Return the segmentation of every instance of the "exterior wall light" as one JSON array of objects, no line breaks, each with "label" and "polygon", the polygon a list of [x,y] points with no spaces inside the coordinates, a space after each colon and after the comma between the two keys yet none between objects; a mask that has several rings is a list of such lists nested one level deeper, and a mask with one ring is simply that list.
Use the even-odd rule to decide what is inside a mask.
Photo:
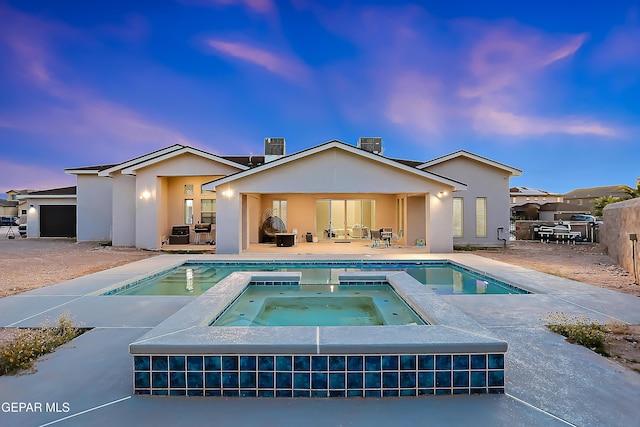
[{"label": "exterior wall light", "polygon": [[146,190],[141,193],[140,199],[147,200],[151,197],[151,193],[147,190]]},{"label": "exterior wall light", "polygon": [[447,195],[448,193],[446,191],[442,191],[438,193],[437,196],[439,198],[441,198]]},{"label": "exterior wall light", "polygon": [[234,193],[233,190],[229,189],[230,190],[224,190],[222,193],[222,195],[228,198],[230,198],[232,197]]}]

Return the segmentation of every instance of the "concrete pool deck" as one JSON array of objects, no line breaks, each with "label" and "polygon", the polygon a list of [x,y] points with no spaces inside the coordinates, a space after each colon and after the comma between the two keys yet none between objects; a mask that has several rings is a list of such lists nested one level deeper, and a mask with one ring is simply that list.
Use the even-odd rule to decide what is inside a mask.
[{"label": "concrete pool deck", "polygon": [[[0,377],[0,425],[181,425],[199,423],[222,425],[411,425],[416,424],[498,426],[635,425],[640,417],[640,375],[582,347],[565,342],[564,338],[547,330],[542,319],[550,312],[562,311],[569,316],[583,316],[600,321],[617,320],[635,324],[640,323],[640,298],[533,271],[469,254],[419,254],[387,250],[380,253],[361,255],[361,259],[372,260],[449,259],[534,292],[528,295],[454,295],[441,297],[510,345],[506,357],[506,395],[341,399],[286,398],[282,399],[171,397],[133,396],[132,391],[132,360],[128,346],[194,299],[189,297],[94,296],[90,294],[112,284],[133,279],[187,260],[212,259],[360,259],[353,254],[324,256],[320,255],[260,254],[234,256],[212,255],[162,255],[0,300],[0,326],[36,326],[67,311],[81,324],[93,329],[39,361],[33,374]],[[12,412],[12,402],[30,404],[33,411]]]}]

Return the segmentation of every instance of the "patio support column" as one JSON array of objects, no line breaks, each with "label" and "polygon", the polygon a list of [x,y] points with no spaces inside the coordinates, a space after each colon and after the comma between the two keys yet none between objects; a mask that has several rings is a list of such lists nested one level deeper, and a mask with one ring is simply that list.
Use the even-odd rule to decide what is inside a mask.
[{"label": "patio support column", "polygon": [[453,206],[451,194],[446,195],[432,194],[427,195],[428,201],[427,229],[429,234],[428,239],[428,246],[431,253],[449,253],[453,251],[453,222],[451,217]]},{"label": "patio support column", "polygon": [[242,246],[242,220],[243,216],[242,209],[242,195],[235,191],[229,188],[216,188],[217,198],[216,233],[216,254],[240,254]]}]

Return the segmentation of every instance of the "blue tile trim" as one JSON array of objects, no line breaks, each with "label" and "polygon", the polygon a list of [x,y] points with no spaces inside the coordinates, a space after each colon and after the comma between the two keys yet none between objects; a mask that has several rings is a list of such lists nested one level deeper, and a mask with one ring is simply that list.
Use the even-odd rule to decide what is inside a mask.
[{"label": "blue tile trim", "polygon": [[134,374],[133,378],[135,395],[192,396],[287,397],[387,397],[486,394],[504,394],[504,354],[492,353],[488,354],[415,354],[349,355],[341,354],[319,355],[269,354],[221,355],[136,355],[133,359]]},{"label": "blue tile trim", "polygon": [[[357,260],[349,261],[300,261],[278,261],[277,264],[286,265],[290,264],[292,268],[298,266],[315,266],[328,268],[381,269],[385,267],[400,268],[406,268],[424,266],[445,266],[477,276],[481,279],[485,277],[490,279],[498,285],[521,294],[531,294],[532,292],[498,279],[485,272],[480,272],[449,260],[411,261],[410,260],[389,262]],[[101,294],[103,296],[116,295],[131,288],[141,285],[156,278],[168,275],[178,268],[189,267],[209,266],[213,265],[230,267],[235,266],[244,266],[259,267],[270,263],[262,261],[202,261],[198,262],[188,261],[181,265],[159,272],[154,273],[142,278],[124,284]],[[299,282],[285,281],[251,281],[252,285],[276,286],[281,285],[286,286],[299,285]],[[345,280],[339,284],[360,285],[376,285],[382,284],[386,282],[357,280],[353,281]]]}]

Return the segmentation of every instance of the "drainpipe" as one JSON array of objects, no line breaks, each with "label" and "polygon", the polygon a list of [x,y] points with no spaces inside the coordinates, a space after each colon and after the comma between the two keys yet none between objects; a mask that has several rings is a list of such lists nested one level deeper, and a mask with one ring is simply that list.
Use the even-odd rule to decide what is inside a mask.
[{"label": "drainpipe", "polygon": [[503,241],[503,245],[506,249],[507,243],[507,239],[503,237],[501,237],[504,233],[504,227],[501,227],[497,228],[497,239]]}]

